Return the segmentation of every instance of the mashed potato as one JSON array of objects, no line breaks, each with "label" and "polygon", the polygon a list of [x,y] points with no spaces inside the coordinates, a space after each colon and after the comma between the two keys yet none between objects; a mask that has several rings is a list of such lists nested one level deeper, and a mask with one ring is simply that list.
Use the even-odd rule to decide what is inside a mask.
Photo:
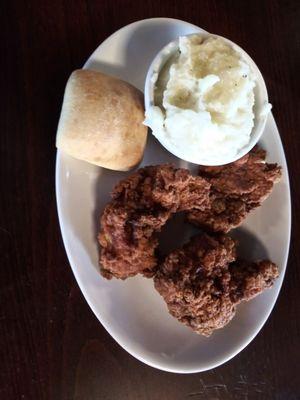
[{"label": "mashed potato", "polygon": [[233,159],[240,149],[249,143],[251,133],[254,123],[254,112],[253,114],[255,78],[248,64],[243,60],[241,55],[223,39],[211,37],[205,40],[198,35],[179,37],[179,52],[168,61],[158,76],[154,96],[154,105],[147,110],[145,124],[150,127],[157,138],[172,153],[185,160],[197,163],[199,159],[211,165],[224,161]]}]

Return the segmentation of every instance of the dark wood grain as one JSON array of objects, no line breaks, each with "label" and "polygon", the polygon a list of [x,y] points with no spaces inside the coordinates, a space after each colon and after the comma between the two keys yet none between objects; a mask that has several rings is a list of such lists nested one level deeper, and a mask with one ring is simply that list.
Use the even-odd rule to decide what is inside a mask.
[{"label": "dark wood grain", "polygon": [[[32,400],[57,399],[95,400],[142,399],[148,400],[207,399],[259,399],[292,400],[300,398],[299,360],[300,356],[300,253],[299,249],[300,231],[300,78],[300,7],[298,1],[198,1],[109,0],[97,1],[11,1],[2,2],[1,23],[1,144],[0,244],[1,248],[0,311],[0,398],[5,400],[28,399]],[[165,16],[183,19],[198,25],[209,31],[228,37],[245,48],[261,68],[266,81],[288,160],[293,203],[293,222],[292,241],[287,272],[281,293],[271,317],[257,337],[242,353],[226,364],[209,372],[185,376],[161,372],[140,363],[119,347],[98,322],[86,303],[72,274],[62,243],[58,223],[54,189],[55,147],[55,134],[65,83],[71,71],[81,66],[94,49],[109,35],[119,28],[133,21],[154,16]]]}]

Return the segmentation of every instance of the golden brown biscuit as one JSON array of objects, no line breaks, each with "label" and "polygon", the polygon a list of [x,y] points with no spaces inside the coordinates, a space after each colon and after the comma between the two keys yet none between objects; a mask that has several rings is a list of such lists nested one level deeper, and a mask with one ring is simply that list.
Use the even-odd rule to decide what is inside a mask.
[{"label": "golden brown biscuit", "polygon": [[66,87],[56,140],[56,146],[70,155],[93,164],[114,170],[128,170],[138,164],[142,158],[147,138],[147,128],[142,124],[144,117],[143,95],[140,91],[128,83],[102,73],[89,70],[76,70],[71,74]]}]

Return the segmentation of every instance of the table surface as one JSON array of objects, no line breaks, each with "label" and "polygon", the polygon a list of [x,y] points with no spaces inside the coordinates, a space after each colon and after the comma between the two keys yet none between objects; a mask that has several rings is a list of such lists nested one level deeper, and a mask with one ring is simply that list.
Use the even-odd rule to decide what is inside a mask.
[{"label": "table surface", "polygon": [[[180,399],[262,399],[291,400],[300,398],[299,360],[300,356],[300,305],[299,301],[300,281],[300,253],[296,246],[300,236],[300,120],[299,94],[300,86],[300,7],[297,1],[184,1],[115,0],[66,2],[57,0],[24,2],[9,0],[2,9],[1,18],[2,38],[1,43],[2,67],[1,146],[0,244],[1,248],[0,311],[0,398],[5,400],[28,399],[74,399],[78,400],[121,399],[175,400]],[[134,21],[155,16],[173,17],[185,20],[235,41],[251,55],[259,66],[265,78],[286,153],[290,174],[293,208],[293,232],[287,274],[278,300],[270,318],[253,342],[241,353],[225,365],[208,372],[189,375],[179,375],[162,372],[144,365],[125,352],[109,335],[97,320],[83,298],[72,273],[63,246],[58,223],[54,186],[55,158],[55,135],[65,84],[71,71],[81,67],[93,50],[107,37],[121,27]]]}]

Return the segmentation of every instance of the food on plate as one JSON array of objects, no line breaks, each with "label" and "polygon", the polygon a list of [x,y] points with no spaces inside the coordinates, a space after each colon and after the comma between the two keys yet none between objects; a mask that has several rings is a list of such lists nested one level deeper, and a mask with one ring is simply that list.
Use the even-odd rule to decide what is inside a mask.
[{"label": "food on plate", "polygon": [[[256,78],[244,56],[225,39],[218,37],[211,37],[205,38],[200,34],[179,37],[179,50],[170,57],[158,75],[155,72],[151,79],[155,81],[154,98],[154,105],[147,107],[145,124],[151,128],[153,133],[166,148],[178,157],[191,162],[212,165],[229,162],[235,158],[243,147],[249,144],[251,132],[254,125],[254,113],[253,108],[255,100],[254,91],[256,84]],[[265,110],[269,111],[270,105]]]},{"label": "food on plate", "polygon": [[101,230],[99,236],[99,242],[101,246],[100,265],[102,275],[109,280],[113,277],[121,279],[125,279],[140,273],[150,277],[157,264],[155,252],[158,242],[155,233],[160,231],[161,227],[166,223],[171,214],[170,210],[159,210],[154,214],[151,210],[143,212],[128,207],[117,201],[113,201],[107,205],[101,218]]},{"label": "food on plate", "polygon": [[154,273],[157,262],[155,251],[158,245],[156,234],[173,214],[180,211],[190,210],[192,208],[203,210],[208,207],[210,184],[201,177],[193,176],[185,169],[179,169],[167,164],[166,165],[150,166],[140,169],[129,177],[121,181],[114,189],[112,193],[112,200],[106,207],[101,217],[101,228],[99,236],[99,240],[101,247],[100,262],[102,275],[108,278],[114,277],[123,279],[141,273],[148,276]]},{"label": "food on plate", "polygon": [[178,249],[170,253],[159,267],[154,279],[155,287],[167,303],[170,314],[199,334],[209,336],[215,330],[224,327],[234,316],[236,312],[236,307],[240,302],[251,299],[267,288],[271,287],[274,281],[278,276],[278,267],[270,261],[266,260],[254,262],[249,262],[236,259],[236,242],[227,235],[212,236],[201,234],[192,238],[189,243],[185,244],[182,249]]},{"label": "food on plate", "polygon": [[249,212],[261,205],[271,192],[275,183],[278,182],[281,176],[281,167],[276,164],[270,164],[265,162],[266,152],[256,146],[252,151],[234,163],[222,166],[208,167],[200,166],[199,175],[211,184],[210,195],[210,207],[203,211],[193,210],[187,214],[188,221],[208,231],[227,232],[241,224]]},{"label": "food on plate", "polygon": [[56,146],[68,154],[74,157],[96,165],[115,170],[128,170],[138,164],[142,159],[147,137],[147,128],[142,124],[144,117],[143,95],[140,91],[128,83],[102,73],[89,70],[76,70],[71,74],[66,87],[62,109],[57,133]]},{"label": "food on plate", "polygon": [[[220,167],[200,167],[199,176],[194,176],[186,169],[176,168],[169,164],[143,167],[116,185],[112,193],[112,200],[106,207],[101,217],[101,227],[98,239],[101,247],[100,258],[101,274],[108,279],[115,278],[125,279],[140,273],[147,277],[153,277],[156,290],[161,294],[167,304],[170,314],[199,334],[209,336],[215,330],[224,327],[234,317],[238,304],[251,299],[273,284],[279,273],[276,265],[269,260],[247,261],[237,257],[237,241],[223,234],[241,223],[250,211],[258,207],[269,194],[281,175],[281,168],[276,164],[265,163],[266,152],[256,146],[251,152],[236,162]],[[157,251],[158,243],[157,234],[173,214],[182,211],[186,212],[189,221],[199,226],[205,231],[219,232],[210,235],[204,232],[194,237],[181,248],[170,252],[164,259]]]}]

